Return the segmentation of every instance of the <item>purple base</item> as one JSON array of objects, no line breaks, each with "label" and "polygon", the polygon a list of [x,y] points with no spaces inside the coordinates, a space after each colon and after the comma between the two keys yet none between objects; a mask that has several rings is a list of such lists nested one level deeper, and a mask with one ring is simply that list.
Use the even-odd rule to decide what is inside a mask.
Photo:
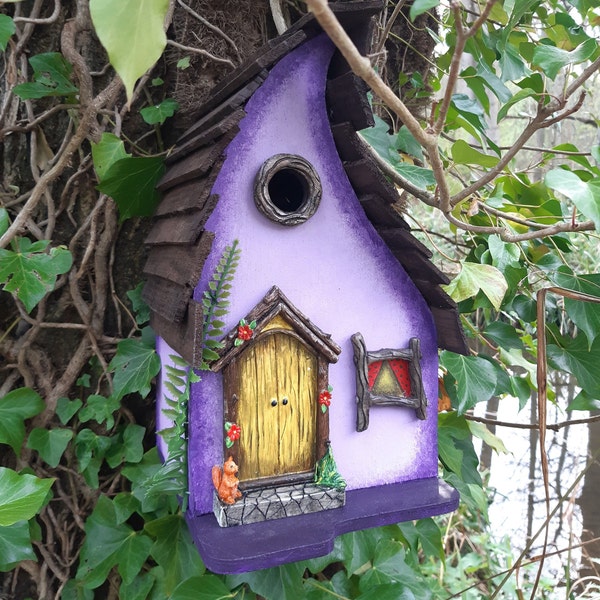
[{"label": "purple base", "polygon": [[197,517],[188,516],[187,520],[193,539],[208,569],[216,573],[231,574],[266,568],[325,555],[332,551],[335,537],[348,532],[423,518],[450,512],[458,507],[459,493],[438,478],[429,478],[350,491],[346,493],[346,503],[345,507],[305,515],[228,528],[220,528],[213,514],[208,514]]}]

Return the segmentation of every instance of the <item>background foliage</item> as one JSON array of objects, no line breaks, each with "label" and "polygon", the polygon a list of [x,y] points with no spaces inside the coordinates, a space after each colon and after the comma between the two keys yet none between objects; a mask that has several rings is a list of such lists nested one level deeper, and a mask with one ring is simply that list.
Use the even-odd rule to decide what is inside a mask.
[{"label": "background foliage", "polygon": [[[138,285],[146,220],[159,200],[153,187],[164,171],[164,157],[212,86],[261,43],[307,11],[304,3],[240,0],[233,11],[217,2],[94,0],[0,1],[2,185],[0,192],[0,554],[1,594],[10,598],[125,599],[307,598],[390,599],[550,595],[555,586],[537,577],[538,568],[486,529],[488,499],[473,442],[473,435],[500,452],[503,444],[472,413],[478,403],[510,395],[518,398],[522,408],[538,400],[541,434],[546,402],[557,398],[551,381],[546,393],[536,374],[548,364],[575,377],[579,392],[565,412],[598,410],[600,342],[598,255],[595,230],[600,222],[600,147],[598,143],[598,100],[593,93],[600,65],[600,11],[595,0],[514,0],[455,3],[426,0],[388,2],[380,20],[372,58],[388,87],[367,73],[379,119],[363,136],[399,190],[399,201],[444,268],[455,276],[447,290],[459,304],[473,348],[469,357],[441,354],[440,468],[445,479],[460,490],[463,503],[457,514],[341,536],[328,557],[228,578],[207,573],[192,543],[176,496],[154,450],[152,382],[160,367]],[[559,585],[561,597],[582,597],[597,590],[598,579],[580,581],[568,571]],[[536,312],[536,293],[547,288],[545,329]],[[322,2],[308,3],[329,30]],[[180,379],[186,368],[178,364],[171,375]]]}]

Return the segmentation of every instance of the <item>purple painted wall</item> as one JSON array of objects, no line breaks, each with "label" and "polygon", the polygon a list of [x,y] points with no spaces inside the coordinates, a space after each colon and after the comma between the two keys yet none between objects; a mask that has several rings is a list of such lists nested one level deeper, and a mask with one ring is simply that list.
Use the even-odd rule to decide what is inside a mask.
[{"label": "purple painted wall", "polygon": [[[260,89],[249,99],[240,131],[227,149],[227,157],[212,191],[220,195],[218,204],[205,228],[216,233],[213,249],[194,294],[199,300],[226,246],[239,239],[241,258],[234,280],[226,329],[232,327],[260,301],[272,285],[277,285],[293,303],[343,348],[338,362],[330,366],[329,378],[334,391],[330,413],[330,438],[338,469],[347,482],[348,490],[412,479],[437,476],[437,350],[434,324],[424,300],[364,215],[338,157],[327,119],[324,90],[332,47],[328,39],[322,36],[305,44],[278,63]],[[368,430],[356,433],[355,372],[350,336],[359,330],[364,336],[368,350],[407,347],[410,337],[421,338],[424,389],[429,402],[427,421],[419,421],[411,409],[373,407]],[[253,201],[253,181],[264,160],[278,153],[298,154],[311,162],[322,180],[323,196],[319,210],[305,224],[290,228],[273,223],[257,211]],[[190,440],[189,453],[191,510],[197,514],[212,511],[211,466],[222,462],[222,375],[203,371],[201,382],[193,386],[190,407]],[[161,355],[169,353],[162,344]]]}]

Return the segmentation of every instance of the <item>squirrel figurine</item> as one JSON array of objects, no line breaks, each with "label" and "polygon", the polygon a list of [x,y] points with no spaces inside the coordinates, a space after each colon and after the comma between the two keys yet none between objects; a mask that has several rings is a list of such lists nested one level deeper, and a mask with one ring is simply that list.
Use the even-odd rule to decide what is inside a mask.
[{"label": "squirrel figurine", "polygon": [[230,456],[228,460],[224,463],[222,468],[217,465],[213,466],[212,471],[212,478],[213,484],[221,501],[227,504],[234,504],[236,500],[242,497],[242,493],[238,489],[239,480],[237,476],[238,468],[237,464],[233,461],[233,457]]}]

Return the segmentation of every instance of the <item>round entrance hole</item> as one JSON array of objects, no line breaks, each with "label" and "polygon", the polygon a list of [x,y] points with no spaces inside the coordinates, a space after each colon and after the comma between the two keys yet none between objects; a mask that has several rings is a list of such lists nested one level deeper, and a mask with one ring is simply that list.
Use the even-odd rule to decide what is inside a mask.
[{"label": "round entrance hole", "polygon": [[303,223],[315,213],[319,205],[322,193],[320,180],[316,172],[310,163],[298,155],[279,154],[270,158],[261,166],[255,181],[254,200],[259,211],[269,219],[280,224],[291,226]]}]

